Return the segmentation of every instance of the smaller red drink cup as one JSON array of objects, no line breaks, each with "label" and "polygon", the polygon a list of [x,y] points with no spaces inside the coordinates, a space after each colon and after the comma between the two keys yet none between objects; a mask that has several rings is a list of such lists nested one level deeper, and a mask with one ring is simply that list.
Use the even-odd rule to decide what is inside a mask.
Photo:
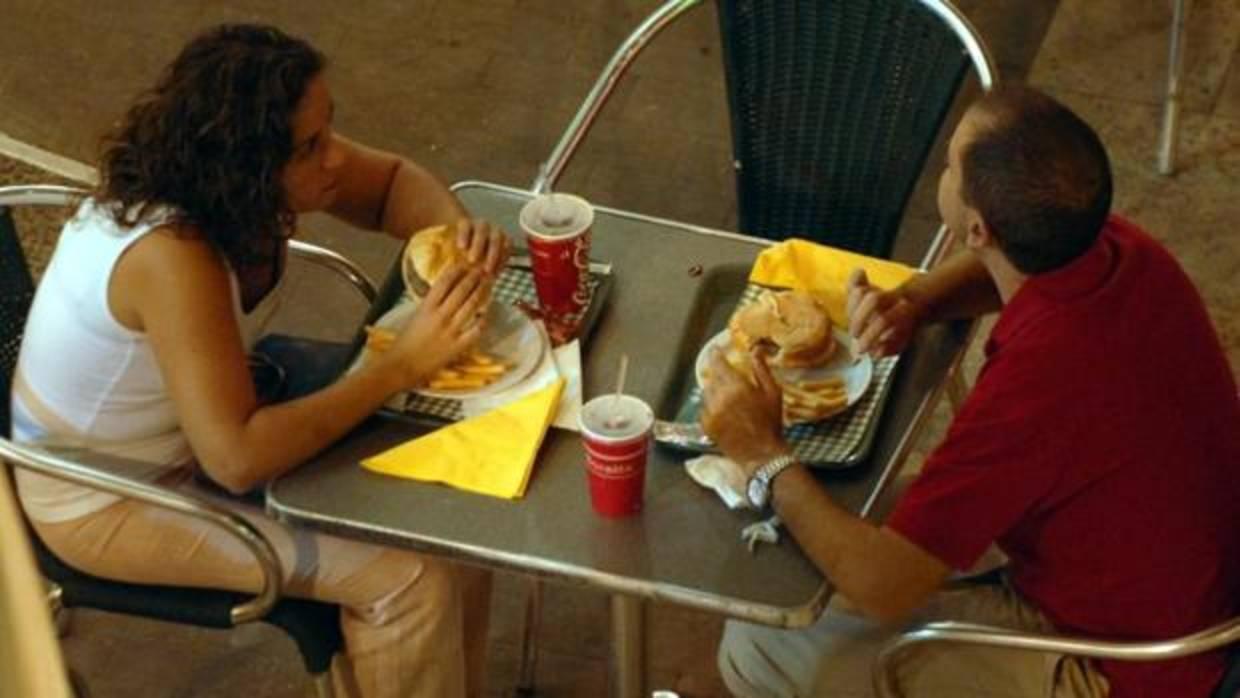
[{"label": "smaller red drink cup", "polygon": [[594,218],[593,207],[585,200],[574,195],[554,193],[539,195],[525,204],[520,213],[519,219],[529,250],[535,287],[542,310],[549,321],[568,327],[576,327],[590,300],[589,269],[590,234]]},{"label": "smaller red drink cup", "polygon": [[609,517],[628,516],[641,510],[647,457],[654,418],[652,409],[641,399],[627,395],[604,395],[591,400],[583,406],[579,419],[585,448],[587,477],[592,505],[597,514]]}]

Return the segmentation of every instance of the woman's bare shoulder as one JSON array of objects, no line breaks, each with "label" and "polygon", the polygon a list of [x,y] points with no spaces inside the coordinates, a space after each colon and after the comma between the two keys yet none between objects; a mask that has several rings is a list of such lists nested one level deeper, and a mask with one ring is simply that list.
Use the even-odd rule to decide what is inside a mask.
[{"label": "woman's bare shoulder", "polygon": [[109,305],[118,321],[131,329],[141,331],[154,306],[202,307],[211,304],[231,304],[227,267],[223,257],[202,234],[191,226],[167,224],[154,228],[128,248],[117,263],[109,283],[108,295]]}]

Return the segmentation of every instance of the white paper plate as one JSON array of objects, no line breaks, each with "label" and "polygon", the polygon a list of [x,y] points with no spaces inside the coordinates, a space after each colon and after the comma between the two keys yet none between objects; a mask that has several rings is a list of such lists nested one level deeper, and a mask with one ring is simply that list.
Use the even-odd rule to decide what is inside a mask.
[{"label": "white paper plate", "polygon": [[[525,378],[538,366],[543,355],[549,348],[547,340],[534,323],[525,313],[510,305],[495,302],[490,306],[485,330],[477,348],[512,367],[495,381],[483,387],[467,390],[442,390],[420,389],[417,393],[433,397],[460,399],[485,396],[500,392],[514,385]],[[399,331],[409,319],[419,302],[406,294],[401,300],[375,322],[375,326],[395,332]]]},{"label": "white paper plate", "polygon": [[[869,355],[862,353],[856,361],[852,338],[840,328],[832,328],[838,347],[829,362],[823,366],[810,369],[771,368],[778,380],[797,383],[808,381],[819,381],[838,376],[844,380],[847,397],[847,408],[851,408],[863,396],[873,379],[873,361]],[[725,329],[710,339],[699,352],[695,364],[695,372],[698,385],[704,387],[706,369],[709,363],[711,351],[716,348],[726,350],[731,341],[729,331]]]}]

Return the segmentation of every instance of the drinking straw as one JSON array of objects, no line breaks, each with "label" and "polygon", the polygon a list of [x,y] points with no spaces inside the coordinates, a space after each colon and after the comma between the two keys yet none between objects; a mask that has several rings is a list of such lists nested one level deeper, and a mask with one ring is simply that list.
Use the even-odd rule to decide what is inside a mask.
[{"label": "drinking straw", "polygon": [[618,412],[620,405],[620,399],[623,394],[627,371],[628,361],[628,357],[627,353],[622,353],[620,359],[617,378],[616,388],[611,403],[613,414],[603,422],[608,429],[618,429],[627,426],[628,418]]}]

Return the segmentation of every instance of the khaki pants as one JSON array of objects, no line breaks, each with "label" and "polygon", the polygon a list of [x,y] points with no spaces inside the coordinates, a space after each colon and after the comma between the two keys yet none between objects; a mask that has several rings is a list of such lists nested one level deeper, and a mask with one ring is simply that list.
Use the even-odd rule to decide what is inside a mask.
[{"label": "khaki pants", "polygon": [[[447,697],[482,696],[491,580],[490,573],[427,556],[289,528],[266,517],[259,508],[208,492],[181,471],[162,482],[208,499],[245,517],[272,542],[283,570],[285,595],[340,603],[346,662],[338,657],[332,672],[338,695],[370,698]],[[185,516],[131,500],[125,500],[89,515],[61,523],[33,523],[42,540],[64,560],[84,572],[121,581],[257,592],[262,575],[244,546],[218,528]]]},{"label": "khaki pants", "polygon": [[[732,621],[727,624],[719,651],[719,668],[729,689],[738,697],[861,698],[872,697],[871,668],[879,649],[901,630],[879,626],[833,603],[814,626],[798,630],[785,630]],[[1061,655],[942,643],[911,647],[899,657],[895,675],[905,698],[1104,698],[1107,694],[1106,679],[1086,661]],[[955,620],[1034,631],[1054,631],[1047,620],[1004,584],[989,584],[938,593],[919,615],[914,624],[938,620]]]}]

